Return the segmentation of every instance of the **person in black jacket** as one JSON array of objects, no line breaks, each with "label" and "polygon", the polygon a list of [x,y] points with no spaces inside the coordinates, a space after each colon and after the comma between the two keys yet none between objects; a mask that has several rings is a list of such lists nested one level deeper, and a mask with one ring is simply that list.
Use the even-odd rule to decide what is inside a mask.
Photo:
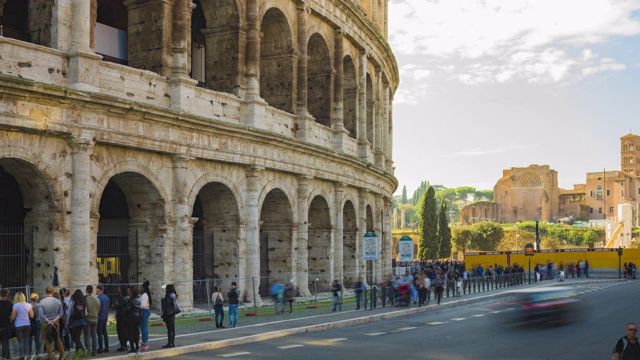
[{"label": "person in black jacket", "polygon": [[227,295],[229,302],[229,312],[228,310],[229,323],[228,327],[231,328],[236,326],[238,321],[238,314],[239,298],[240,292],[237,286],[236,282],[232,282],[231,287]]},{"label": "person in black jacket", "polygon": [[127,335],[126,331],[128,327],[128,320],[126,314],[126,306],[128,302],[129,298],[127,294],[127,288],[124,284],[118,287],[118,296],[114,304],[116,315],[116,327],[119,343],[120,341],[120,346],[116,351],[127,351]]},{"label": "person in black jacket", "polygon": [[164,348],[171,348],[175,347],[175,315],[179,312],[179,308],[177,304],[177,297],[178,297],[173,284],[168,284],[165,289],[165,296],[161,299],[162,314],[162,318],[166,325],[167,329],[168,340],[167,344],[162,347]]},{"label": "person in black jacket", "polygon": [[125,306],[125,315],[128,320],[127,323],[127,339],[129,342],[129,349],[128,353],[138,353],[140,348],[139,343],[140,306],[140,302],[138,298],[138,289],[134,286],[128,287],[128,300]]}]

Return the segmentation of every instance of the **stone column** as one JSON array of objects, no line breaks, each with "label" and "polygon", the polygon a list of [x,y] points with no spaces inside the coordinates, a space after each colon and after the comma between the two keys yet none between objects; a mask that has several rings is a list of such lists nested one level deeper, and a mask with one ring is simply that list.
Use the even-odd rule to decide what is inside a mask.
[{"label": "stone column", "polygon": [[333,123],[332,127],[333,133],[333,149],[338,152],[344,152],[344,147],[348,137],[348,132],[344,126],[344,53],[344,37],[342,29],[335,30],[335,45],[334,66],[335,70],[334,87],[333,116]]},{"label": "stone column", "polygon": [[388,167],[390,140],[391,135],[389,131],[389,99],[390,89],[388,84],[384,84],[383,88],[382,103],[382,138],[383,160],[384,160],[383,165],[385,170],[388,171]]},{"label": "stone column", "polygon": [[304,296],[310,296],[308,285],[308,230],[309,226],[308,222],[309,208],[309,181],[312,177],[304,176],[298,176],[297,203],[297,219],[298,223],[297,230],[297,251],[294,247],[292,250],[292,259],[297,253],[297,262],[295,278],[298,279],[298,285],[300,293]]},{"label": "stone column", "polygon": [[261,40],[260,25],[258,18],[258,0],[247,0],[247,23],[248,27],[246,39],[246,43],[244,81],[245,87],[244,96],[246,100],[243,116],[244,121],[247,126],[253,127],[261,129],[265,129],[264,116],[267,104],[260,96],[260,85],[259,81],[260,71],[260,44]]},{"label": "stone column", "polygon": [[394,172],[392,156],[393,152],[393,116],[392,99],[393,98],[389,97],[388,116],[388,146],[385,163],[386,163],[386,168],[387,172],[393,174]]},{"label": "stone column", "polygon": [[374,135],[373,140],[375,159],[375,165],[380,168],[384,167],[384,155],[382,142],[383,126],[383,115],[381,110],[382,106],[382,77],[381,68],[376,67],[376,77],[374,83],[374,119],[373,123],[374,129]]},{"label": "stone column", "polygon": [[362,276],[366,279],[367,274],[366,261],[363,260],[363,237],[367,230],[366,227],[366,212],[368,189],[359,189],[358,194],[357,223],[356,246],[356,267],[358,276]]},{"label": "stone column", "polygon": [[306,141],[309,135],[308,127],[314,122],[314,119],[308,111],[308,69],[307,65],[308,61],[307,46],[308,46],[307,27],[307,19],[309,10],[305,0],[298,0],[297,11],[297,18],[298,22],[297,33],[297,44],[299,55],[298,59],[296,89],[297,87],[296,122],[296,138]]},{"label": "stone column", "polygon": [[173,3],[172,36],[172,45],[171,52],[172,56],[170,86],[171,109],[188,112],[193,108],[193,101],[195,97],[195,87],[197,84],[197,80],[191,79],[189,75],[191,68],[191,24],[192,12],[196,5],[190,1],[182,0],[177,0]]},{"label": "stone column", "polygon": [[[71,17],[73,13],[71,9],[75,0],[59,0],[52,2],[51,27],[51,47],[63,51],[69,51],[71,34],[71,28],[69,25],[72,21]],[[95,0],[91,0],[92,6]]]},{"label": "stone column", "polygon": [[338,275],[344,271],[344,236],[343,238],[344,226],[343,201],[344,193],[344,184],[340,183],[334,183],[334,206],[335,226],[333,246],[334,250],[333,254],[334,256],[333,278],[338,278]]},{"label": "stone column", "polygon": [[358,59],[359,73],[357,99],[358,97],[358,116],[357,120],[358,154],[360,159],[366,161],[368,158],[367,154],[368,154],[370,143],[367,138],[367,96],[366,92],[367,60],[366,53],[363,49],[360,53],[360,58]]},{"label": "stone column", "polygon": [[180,294],[181,304],[189,308],[192,306],[193,294],[193,288],[192,284],[193,274],[193,265],[192,261],[193,251],[193,226],[195,222],[191,217],[192,209],[188,201],[188,190],[190,187],[187,181],[187,174],[190,163],[194,158],[184,154],[180,154],[173,157],[174,183],[174,197],[173,202],[174,208],[175,226],[173,236],[173,273],[165,273],[175,281],[174,285],[178,294]]},{"label": "stone column", "polygon": [[71,222],[71,238],[70,267],[70,278],[72,287],[79,287],[95,283],[97,279],[97,269],[95,265],[96,255],[96,239],[91,237],[91,222],[90,218],[92,181],[91,174],[91,162],[90,158],[95,144],[94,133],[90,131],[84,130],[80,134],[69,139],[68,144],[71,149],[72,165]]},{"label": "stone column", "polygon": [[[246,181],[246,189],[244,199],[244,207],[245,211],[244,218],[242,222],[244,230],[244,239],[240,236],[241,242],[239,252],[239,256],[240,262],[239,267],[240,271],[239,278],[246,283],[240,288],[251,302],[254,296],[254,289],[252,285],[251,277],[255,277],[255,295],[259,300],[258,290],[260,286],[260,228],[259,221],[260,217],[259,198],[260,191],[259,186],[259,177],[263,169],[256,167],[251,167],[246,169],[245,175]],[[244,240],[244,246],[242,246],[242,240]]]},{"label": "stone column", "polygon": [[384,260],[383,251],[385,234],[383,228],[383,198],[381,194],[376,194],[374,204],[373,214],[374,220],[374,230],[378,238],[378,260],[374,261],[374,279],[376,282],[382,278],[381,270],[383,267]]},{"label": "stone column", "polygon": [[90,47],[91,2],[86,0],[73,0],[71,10],[71,36],[69,52],[69,87],[76,90],[82,91],[99,92],[99,78],[97,75],[99,68],[99,61],[102,57],[94,53]]}]

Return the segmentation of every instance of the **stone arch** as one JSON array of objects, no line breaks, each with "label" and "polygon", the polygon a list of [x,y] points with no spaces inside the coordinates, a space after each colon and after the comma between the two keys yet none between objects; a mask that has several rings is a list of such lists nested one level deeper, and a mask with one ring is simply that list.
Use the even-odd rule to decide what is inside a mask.
[{"label": "stone arch", "polygon": [[349,131],[349,137],[357,139],[357,110],[358,106],[357,99],[357,91],[358,89],[356,67],[350,55],[345,56],[343,61],[344,83],[343,101],[344,105],[344,125],[346,130]]},{"label": "stone arch", "polygon": [[45,0],[6,0],[0,2],[0,17],[2,18],[3,32],[3,36],[33,43],[39,45],[51,47],[51,25],[53,13],[53,2]]},{"label": "stone arch", "polygon": [[358,231],[357,220],[357,214],[355,206],[356,202],[351,199],[347,199],[344,203],[341,214],[343,217],[343,275],[345,286],[351,286],[357,278],[358,274],[357,243],[357,235]]},{"label": "stone arch", "polygon": [[374,129],[373,109],[374,105],[374,95],[372,78],[368,72],[366,75],[366,135],[367,139],[370,143],[370,146],[373,147]]},{"label": "stone arch", "polygon": [[[216,285],[229,288],[232,281],[236,280],[239,273],[240,253],[239,241],[240,221],[240,214],[236,195],[233,189],[221,182],[209,182],[200,188],[193,202],[193,208],[192,217],[199,219],[194,223],[193,236],[193,280],[212,278],[216,280]],[[194,282],[194,302],[207,302],[208,295],[204,282]]]},{"label": "stone arch", "polygon": [[205,83],[207,88],[218,91],[237,94],[240,87],[242,75],[240,71],[242,58],[240,44],[246,30],[242,25],[240,6],[236,0],[200,0],[207,28],[201,30],[205,39]]},{"label": "stone arch", "polygon": [[133,282],[140,282],[145,279],[152,281],[164,279],[165,275],[165,243],[167,236],[174,236],[168,233],[167,219],[170,215],[169,205],[170,199],[156,177],[147,169],[137,163],[119,163],[104,176],[99,188],[100,196],[93,197],[99,205],[95,210],[99,215],[97,230],[97,246],[92,249],[98,260],[99,273],[104,277],[111,276],[110,283]]},{"label": "stone arch", "polygon": [[60,245],[56,243],[55,238],[60,222],[60,211],[55,202],[54,190],[51,185],[51,179],[38,167],[27,160],[13,157],[0,157],[0,282],[6,287],[22,287],[30,284],[51,283],[54,270],[55,262],[53,258],[56,250]]},{"label": "stone arch", "polygon": [[284,191],[278,188],[274,188],[265,195],[261,206],[259,222],[260,226],[260,248],[259,252],[260,266],[260,282],[259,293],[263,296],[269,296],[269,285],[272,279],[279,279],[282,283],[288,275],[292,274],[295,266],[293,252],[293,226],[294,222],[293,211],[290,200]]},{"label": "stone arch", "polygon": [[271,7],[263,16],[261,26],[262,39],[260,43],[260,95],[269,105],[292,114],[294,101],[293,95],[294,69],[297,62],[297,57],[294,53],[291,27],[286,16],[279,8]]},{"label": "stone arch", "polygon": [[331,64],[331,57],[327,43],[324,37],[318,33],[314,33],[309,39],[307,49],[308,60],[307,67],[308,86],[307,97],[307,105],[309,113],[314,117],[316,122],[327,127],[331,127],[331,117],[333,70]]},{"label": "stone arch", "polygon": [[[332,232],[331,213],[329,205],[325,197],[319,195],[314,196],[309,206],[308,221],[308,273],[316,275],[320,280],[318,284],[320,290],[325,291],[330,289],[332,281],[332,259],[333,253],[332,246]],[[310,278],[309,286],[313,287],[313,279]]]}]

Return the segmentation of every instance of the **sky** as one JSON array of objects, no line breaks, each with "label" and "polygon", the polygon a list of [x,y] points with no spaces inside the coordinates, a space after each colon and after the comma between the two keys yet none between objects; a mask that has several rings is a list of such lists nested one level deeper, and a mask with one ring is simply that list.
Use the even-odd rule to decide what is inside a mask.
[{"label": "sky", "polygon": [[389,0],[389,42],[397,61],[401,79],[393,100],[393,157],[398,184],[397,195],[406,185],[409,197],[422,181],[449,187],[472,186],[480,190],[492,189],[504,170],[534,164],[547,165],[558,172],[559,187],[572,190],[574,184],[585,183],[586,173],[620,169],[620,137],[632,133],[640,136],[640,0]]}]

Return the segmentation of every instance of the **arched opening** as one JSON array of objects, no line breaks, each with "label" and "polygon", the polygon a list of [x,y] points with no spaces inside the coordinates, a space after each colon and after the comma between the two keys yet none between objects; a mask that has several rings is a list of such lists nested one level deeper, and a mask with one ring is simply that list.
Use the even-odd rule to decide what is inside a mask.
[{"label": "arched opening", "polygon": [[128,11],[122,0],[97,0],[96,21],[94,30],[95,46],[96,53],[102,55],[104,61],[112,62],[127,65],[128,63]]},{"label": "arched opening", "polygon": [[357,90],[358,88],[357,83],[357,79],[355,66],[351,57],[346,55],[343,62],[344,80],[344,91],[343,96],[344,112],[343,116],[345,129],[349,132],[349,137],[356,139],[357,137]]},{"label": "arched opening", "polygon": [[370,143],[371,148],[373,148],[374,121],[373,116],[374,97],[373,92],[373,86],[371,77],[368,73],[366,76],[366,133],[367,139]]},{"label": "arched opening", "polygon": [[274,189],[268,193],[263,203],[260,214],[260,281],[259,294],[262,296],[269,296],[269,285],[272,279],[277,279],[282,282],[293,272],[292,251],[292,235],[293,225],[292,208],[286,195],[281,189]]},{"label": "arched opening", "polygon": [[267,11],[262,20],[261,29],[263,36],[260,45],[260,95],[269,105],[281,110],[291,113],[293,112],[293,83],[294,65],[297,61],[292,52],[293,46],[292,41],[292,37],[287,19],[279,9],[272,8]]},{"label": "arched opening", "polygon": [[52,1],[7,0],[0,2],[0,24],[2,27],[2,36],[29,42],[39,45],[46,46],[51,46],[51,26],[53,3]]},{"label": "arched opening", "polygon": [[200,0],[193,0],[194,7],[191,18],[191,39],[192,43],[191,48],[191,78],[198,81],[198,86],[204,86],[206,79],[206,49],[205,38],[203,31],[206,27],[206,20]]},{"label": "arched opening", "polygon": [[16,287],[21,288],[27,285],[39,285],[45,283],[50,284],[53,278],[54,270],[54,254],[53,237],[59,223],[59,216],[52,201],[53,197],[49,185],[41,172],[32,165],[22,160],[10,158],[1,158],[0,163],[0,285],[11,288]]},{"label": "arched opening", "polygon": [[205,82],[207,88],[218,91],[237,94],[240,87],[239,59],[240,53],[240,33],[242,29],[237,5],[235,0],[209,0],[201,2],[207,28],[201,30],[205,39]]},{"label": "arched opening", "polygon": [[346,201],[344,205],[342,214],[343,218],[343,269],[344,287],[352,287],[353,283],[358,278],[357,259],[357,221],[355,209],[353,203],[350,201]]},{"label": "arched opening", "polygon": [[[327,291],[331,289],[332,277],[331,270],[332,266],[331,233],[332,227],[331,223],[330,210],[328,204],[324,198],[320,196],[316,196],[312,201],[309,209],[308,222],[308,274],[316,276],[321,280],[318,283],[318,290]],[[314,280],[310,275],[309,282],[310,288],[313,289]]]},{"label": "arched opening", "polygon": [[[104,284],[119,284],[138,283],[145,280],[156,281],[164,278],[164,258],[157,255],[163,252],[165,234],[166,230],[164,207],[165,203],[155,186],[143,175],[133,172],[123,172],[112,177],[104,188],[101,198],[99,207],[100,217],[98,227],[96,252],[99,277],[99,281]],[[115,296],[115,287],[109,285],[105,290],[108,296]]]},{"label": "arched opening", "polygon": [[308,43],[307,53],[308,57],[308,67],[307,74],[308,80],[307,105],[309,113],[314,117],[316,122],[327,127],[331,127],[331,117],[332,71],[330,55],[328,47],[323,37],[319,34],[315,32],[311,37]]},{"label": "arched opening", "polygon": [[240,217],[236,200],[231,190],[222,183],[209,183],[202,188],[197,196],[194,204],[192,216],[198,218],[193,230],[193,258],[194,302],[207,302],[206,282],[197,280],[214,279],[216,285],[228,289],[232,281],[236,281],[239,271],[239,251],[238,233]]}]

